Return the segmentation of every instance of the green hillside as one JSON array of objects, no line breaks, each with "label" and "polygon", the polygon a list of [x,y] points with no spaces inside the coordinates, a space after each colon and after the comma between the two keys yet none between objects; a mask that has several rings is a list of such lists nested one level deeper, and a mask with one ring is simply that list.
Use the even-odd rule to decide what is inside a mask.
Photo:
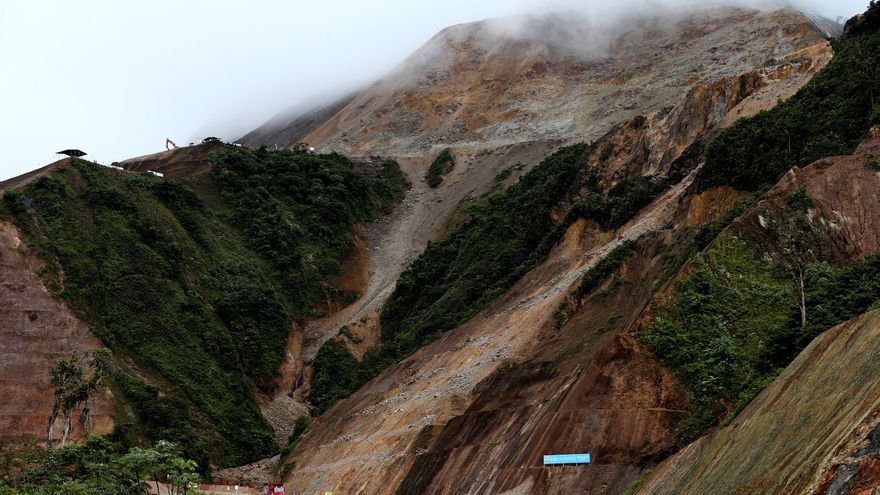
[{"label": "green hillside", "polygon": [[121,406],[115,436],[127,444],[168,439],[179,444],[185,455],[206,465],[240,465],[275,453],[273,435],[253,398],[252,387],[269,388],[284,356],[286,339],[294,319],[317,314],[318,303],[346,296],[326,280],[339,272],[339,261],[350,247],[354,224],[372,218],[403,197],[403,179],[395,162],[360,167],[341,156],[222,147],[203,150],[213,165],[210,175],[189,181],[164,179],[148,174],[122,173],[78,159],[22,189],[4,193],[4,212],[29,238],[30,245],[45,262],[44,280],[116,355],[113,385],[134,413],[129,418]]}]

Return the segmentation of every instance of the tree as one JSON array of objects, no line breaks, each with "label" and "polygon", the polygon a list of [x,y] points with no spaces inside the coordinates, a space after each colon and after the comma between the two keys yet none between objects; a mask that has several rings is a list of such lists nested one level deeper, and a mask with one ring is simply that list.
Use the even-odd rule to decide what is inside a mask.
[{"label": "tree", "polygon": [[109,370],[109,351],[103,349],[87,353],[86,364],[89,369],[88,373],[81,357],[74,355],[68,359],[59,358],[51,371],[51,382],[55,388],[53,408],[47,426],[47,444],[49,448],[53,448],[53,436],[54,426],[60,413],[63,421],[63,432],[59,447],[64,447],[72,428],[71,414],[78,405],[85,404],[80,417],[88,434],[91,428],[91,413],[90,400],[100,385]]},{"label": "tree", "polygon": [[768,227],[776,234],[781,264],[793,277],[799,297],[799,307],[801,319],[801,329],[806,328],[807,312],[805,292],[805,275],[807,266],[817,260],[817,237],[809,217],[809,211],[813,204],[804,187],[800,187],[789,195],[785,200],[791,211],[785,213],[778,218],[768,215],[769,221]]},{"label": "tree", "polygon": [[168,441],[160,440],[153,448],[145,449],[134,447],[129,450],[127,454],[119,458],[115,464],[119,471],[130,474],[140,487],[147,479],[152,478],[156,488],[156,493],[160,493],[160,480],[166,480],[175,494],[186,494],[190,486],[200,480],[197,472],[198,466],[195,461],[182,457],[176,445]]},{"label": "tree", "polygon": [[[145,482],[145,480],[151,473],[158,456],[154,449],[142,449],[138,447],[132,447],[125,455],[116,460],[115,464],[119,471],[130,474],[135,480],[137,487],[141,487]],[[158,492],[158,480],[157,482],[157,494]]]}]

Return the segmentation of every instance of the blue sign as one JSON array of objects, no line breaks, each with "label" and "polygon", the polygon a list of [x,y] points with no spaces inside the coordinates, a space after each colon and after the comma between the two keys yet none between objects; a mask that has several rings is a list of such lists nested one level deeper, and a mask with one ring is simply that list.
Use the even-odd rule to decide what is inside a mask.
[{"label": "blue sign", "polygon": [[573,464],[583,464],[590,463],[590,453],[586,453],[582,454],[569,454],[543,455],[544,465]]}]

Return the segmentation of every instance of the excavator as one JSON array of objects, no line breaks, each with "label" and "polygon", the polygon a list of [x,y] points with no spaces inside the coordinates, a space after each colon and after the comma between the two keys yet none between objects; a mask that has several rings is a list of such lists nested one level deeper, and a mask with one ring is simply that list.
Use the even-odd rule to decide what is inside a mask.
[{"label": "excavator", "polygon": [[168,138],[166,138],[166,144],[165,142],[166,148],[166,150],[177,149],[178,147],[175,142],[174,142]]}]

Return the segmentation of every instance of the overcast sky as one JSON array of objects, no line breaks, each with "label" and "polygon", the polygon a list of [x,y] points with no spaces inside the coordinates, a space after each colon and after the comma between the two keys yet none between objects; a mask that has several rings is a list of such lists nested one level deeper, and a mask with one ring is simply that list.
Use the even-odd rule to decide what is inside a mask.
[{"label": "overcast sky", "polygon": [[[163,150],[166,136],[182,145],[212,134],[231,141],[284,109],[325,100],[376,79],[446,25],[492,17],[519,14],[547,8],[548,0],[380,0],[176,1],[0,0],[0,181],[54,161],[56,150],[79,147],[103,164]],[[828,17],[850,16],[865,9],[868,0],[800,0],[800,4]],[[573,6],[640,10],[647,3],[680,4],[696,0],[557,0],[553,8]]]}]

